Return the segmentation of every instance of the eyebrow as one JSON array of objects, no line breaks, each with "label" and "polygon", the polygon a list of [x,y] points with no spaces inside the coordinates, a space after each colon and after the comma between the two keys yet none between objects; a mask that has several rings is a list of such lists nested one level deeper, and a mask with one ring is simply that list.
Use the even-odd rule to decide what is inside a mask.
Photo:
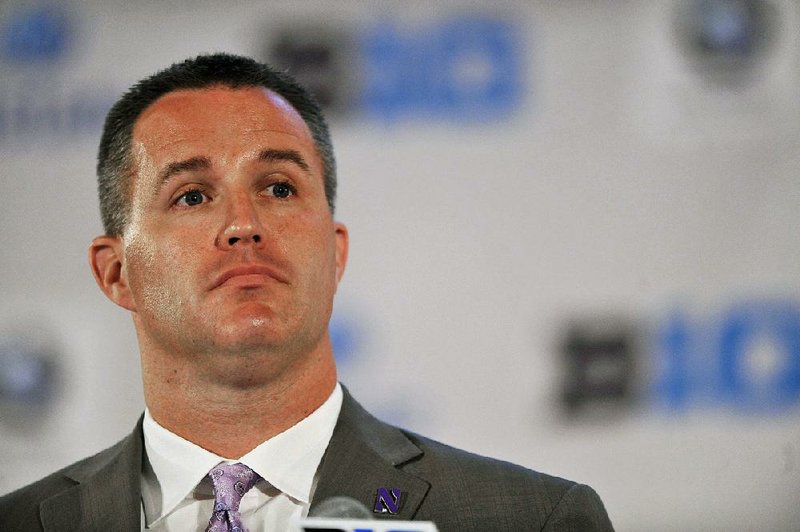
[{"label": "eyebrow", "polygon": [[[174,177],[179,173],[210,169],[212,166],[211,160],[203,156],[197,156],[185,160],[169,163],[158,175],[159,190],[161,189]],[[266,149],[259,152],[257,159],[262,161],[273,162],[287,161],[293,163],[306,172],[311,168],[299,152],[291,150]]]},{"label": "eyebrow", "polygon": [[309,165],[298,151],[292,150],[265,149],[260,152],[258,156],[259,160],[270,162],[276,162],[285,161],[292,162],[305,171],[309,171]]},{"label": "eyebrow", "polygon": [[166,183],[176,175],[183,172],[191,171],[206,170],[210,169],[212,165],[209,158],[201,156],[197,156],[183,161],[173,162],[169,164],[159,173],[158,177],[159,189],[163,187]]}]

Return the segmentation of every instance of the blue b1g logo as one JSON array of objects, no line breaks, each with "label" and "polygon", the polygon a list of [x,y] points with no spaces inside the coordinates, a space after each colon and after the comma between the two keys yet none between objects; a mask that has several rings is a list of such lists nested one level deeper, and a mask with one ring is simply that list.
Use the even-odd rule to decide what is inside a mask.
[{"label": "blue b1g logo", "polygon": [[704,321],[693,319],[686,314],[677,312],[670,316],[662,328],[659,337],[662,368],[655,389],[657,396],[670,408],[680,410],[699,402],[721,403],[745,411],[783,410],[800,402],[800,306],[787,301],[758,301],[733,305],[715,319]]},{"label": "blue b1g logo", "polygon": [[517,105],[521,98],[523,81],[521,48],[515,26],[505,20],[474,16],[448,19],[427,26],[417,31],[400,30],[392,24],[381,24],[362,35],[362,51],[364,58],[364,85],[362,93],[362,103],[367,113],[390,120],[406,117],[463,121],[482,121],[506,117]]},{"label": "blue b1g logo", "polygon": [[462,15],[429,18],[414,26],[388,20],[362,26],[336,26],[327,21],[322,22],[325,30],[304,23],[299,25],[283,24],[280,30],[271,33],[264,48],[269,62],[285,68],[314,93],[326,109],[339,117],[355,113],[390,124],[404,121],[447,122],[480,124],[505,120],[516,115],[524,96],[530,98],[530,89],[526,87],[525,61],[529,54],[518,27],[513,19],[475,13]]}]

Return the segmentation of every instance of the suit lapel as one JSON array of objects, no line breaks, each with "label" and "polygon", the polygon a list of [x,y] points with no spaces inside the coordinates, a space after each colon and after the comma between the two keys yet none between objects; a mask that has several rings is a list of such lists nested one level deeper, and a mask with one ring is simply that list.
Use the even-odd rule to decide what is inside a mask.
[{"label": "suit lapel", "polygon": [[[426,480],[401,470],[401,466],[422,455],[422,451],[398,429],[383,423],[366,412],[344,388],[342,409],[329,445],[319,469],[319,479],[311,506],[312,513],[318,502],[334,496],[347,496],[359,501],[372,511],[375,507],[379,489],[400,490],[400,504],[396,514],[377,513],[376,517],[409,520],[413,518],[431,486]],[[42,502],[40,506],[40,516],[44,531],[80,530],[90,532],[107,530],[140,531],[141,503],[140,475],[142,467],[143,439],[140,419],[133,432],[115,446],[65,471],[65,475],[78,483],[74,486]]]},{"label": "suit lapel", "polygon": [[65,471],[65,475],[78,483],[74,486],[42,502],[40,506],[40,515],[44,531],[80,530],[89,532],[110,530],[131,531],[140,531],[141,500],[140,477],[142,461],[142,434],[141,419],[132,433],[116,445],[88,460],[79,463]]},{"label": "suit lapel", "polygon": [[344,396],[341,413],[319,471],[319,480],[311,506],[311,513],[319,502],[334,496],[348,496],[364,504],[372,511],[376,506],[376,500],[379,488],[400,489],[401,495],[399,511],[393,515],[385,512],[375,516],[408,520],[412,519],[430,487],[428,482],[398,467],[421,455],[422,451],[399,430],[381,422],[366,412],[344,388]]}]

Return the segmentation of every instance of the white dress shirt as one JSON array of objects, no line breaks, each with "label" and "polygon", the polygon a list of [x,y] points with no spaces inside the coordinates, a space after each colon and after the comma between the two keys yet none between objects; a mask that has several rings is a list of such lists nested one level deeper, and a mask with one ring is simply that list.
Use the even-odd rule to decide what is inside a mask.
[{"label": "white dress shirt", "polygon": [[142,530],[173,531],[204,531],[212,514],[214,500],[212,483],[206,475],[218,463],[244,463],[263,478],[242,498],[240,509],[242,523],[252,532],[262,532],[289,529],[289,520],[294,516],[306,515],[317,481],[316,472],[329,442],[341,408],[343,393],[338,382],[331,395],[318,409],[292,427],[262,443],[239,459],[227,459],[208,451],[160,426],[146,409],[143,423],[144,441],[146,454],[141,479],[142,503]]}]

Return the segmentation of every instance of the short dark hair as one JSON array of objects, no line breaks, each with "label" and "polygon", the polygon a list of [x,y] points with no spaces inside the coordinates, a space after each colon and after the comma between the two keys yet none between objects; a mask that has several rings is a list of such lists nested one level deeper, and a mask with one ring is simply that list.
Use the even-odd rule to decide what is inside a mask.
[{"label": "short dark hair", "polygon": [[325,194],[330,210],[334,211],[336,188],[336,168],[330,133],[319,104],[311,94],[289,75],[247,57],[220,53],[199,56],[175,64],[135,84],[112,106],[106,118],[99,147],[97,170],[100,210],[105,233],[111,236],[121,236],[129,220],[133,173],[131,153],[134,124],[144,110],[162,96],[173,91],[221,86],[232,88],[263,87],[273,91],[288,101],[302,117],[309,129],[323,164]]}]

